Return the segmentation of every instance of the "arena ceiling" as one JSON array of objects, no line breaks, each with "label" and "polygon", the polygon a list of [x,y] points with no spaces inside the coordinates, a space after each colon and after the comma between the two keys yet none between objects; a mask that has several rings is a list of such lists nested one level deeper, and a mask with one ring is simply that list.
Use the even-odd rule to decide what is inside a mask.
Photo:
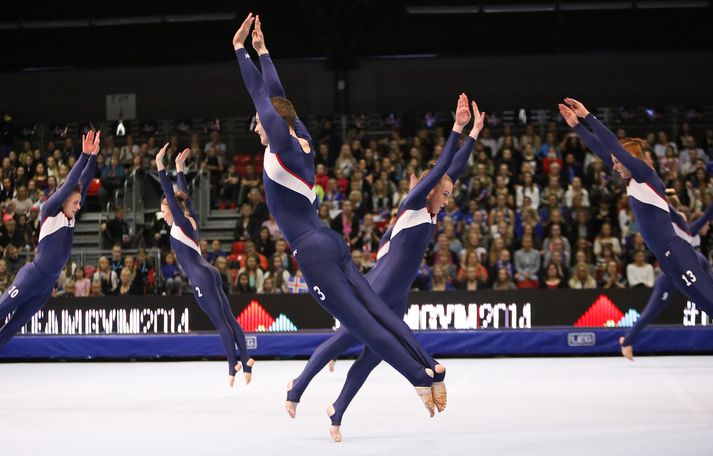
[{"label": "arena ceiling", "polygon": [[58,68],[80,68],[185,64],[232,60],[231,37],[240,20],[250,10],[262,16],[268,47],[281,58],[321,58],[336,66],[353,67],[361,57],[432,56],[682,51],[713,50],[713,9],[710,1],[696,0],[600,0],[522,1],[408,0],[394,1],[360,0],[228,1],[219,0],[118,2],[92,1],[44,2],[26,0],[4,3],[0,13],[1,71],[15,71]]}]

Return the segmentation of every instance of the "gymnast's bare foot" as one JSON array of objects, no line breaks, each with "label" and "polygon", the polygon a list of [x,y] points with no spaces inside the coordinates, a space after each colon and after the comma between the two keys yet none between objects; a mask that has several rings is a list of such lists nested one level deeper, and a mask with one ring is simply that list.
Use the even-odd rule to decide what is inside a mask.
[{"label": "gymnast's bare foot", "polygon": [[634,360],[633,346],[630,345],[626,346],[623,345],[625,339],[624,337],[620,337],[619,342],[620,342],[621,350],[622,355],[626,358],[633,362]]},{"label": "gymnast's bare foot", "polygon": [[328,368],[330,372],[334,372],[335,368],[335,366],[336,360],[330,360],[328,364]]},{"label": "gymnast's bare foot", "polygon": [[[433,417],[435,414],[434,405],[434,401],[431,387],[424,387],[418,386],[414,388],[423,402],[429,413],[430,417]],[[425,369],[427,373],[432,379],[434,375],[432,369]]]},{"label": "gymnast's bare foot", "polygon": [[[330,425],[330,434],[334,441],[337,442],[341,442],[342,438],[339,425]],[[333,405],[330,405],[327,409],[327,413],[330,418],[336,413],[335,409],[334,409]]]},{"label": "gymnast's bare foot", "polygon": [[[231,376],[229,376],[229,385],[231,388],[234,387],[235,376],[233,375]],[[235,365],[236,373],[240,371],[242,367],[240,363],[239,363]]]},{"label": "gymnast's bare foot", "polygon": [[[246,385],[250,384],[252,376],[252,372],[244,372],[244,378]],[[251,368],[253,367],[255,363],[254,359],[250,358],[247,362],[246,364]]]},{"label": "gymnast's bare foot", "polygon": [[[294,419],[296,415],[296,409],[298,404],[299,403],[290,401],[286,401],[285,404],[285,409],[290,417]],[[293,384],[293,380],[289,380],[287,387],[287,389],[289,392],[292,388]]]},{"label": "gymnast's bare foot", "polygon": [[[444,381],[440,381],[438,382],[434,382],[431,387],[433,399],[435,406],[439,413],[444,411],[446,407],[447,403],[447,396],[446,387]],[[445,367],[439,364],[435,365],[435,373],[441,374],[445,372]]]}]

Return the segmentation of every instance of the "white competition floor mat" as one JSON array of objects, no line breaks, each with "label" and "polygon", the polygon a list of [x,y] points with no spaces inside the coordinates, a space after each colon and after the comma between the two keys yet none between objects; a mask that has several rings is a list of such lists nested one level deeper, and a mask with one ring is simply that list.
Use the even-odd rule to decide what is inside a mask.
[{"label": "white competition floor mat", "polygon": [[346,413],[342,425],[343,443],[333,443],[328,432],[327,405],[336,398],[352,361],[337,361],[335,373],[323,369],[303,396],[294,421],[284,412],[285,383],[298,374],[307,361],[257,361],[251,386],[244,386],[240,372],[234,389],[227,387],[227,367],[225,362],[56,363],[0,363],[0,452],[3,456],[26,455],[319,455],[511,455],[713,455],[713,357],[690,357],[638,357],[633,364],[622,358],[539,358],[443,359],[447,369],[448,409],[431,420],[411,386],[387,365],[378,366]]}]

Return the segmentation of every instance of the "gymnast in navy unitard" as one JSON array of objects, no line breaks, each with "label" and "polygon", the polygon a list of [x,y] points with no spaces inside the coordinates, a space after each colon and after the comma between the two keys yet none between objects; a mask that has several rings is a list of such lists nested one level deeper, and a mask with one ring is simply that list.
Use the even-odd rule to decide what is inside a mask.
[{"label": "gymnast in navy unitard", "polygon": [[[621,351],[623,356],[632,361],[634,357],[633,346],[642,330],[662,313],[669,301],[672,294],[676,291],[676,287],[667,275],[661,274],[656,280],[652,293],[642,313],[633,325],[620,340]],[[687,223],[685,216],[677,210],[677,198],[673,189],[667,189],[667,198],[674,204],[669,204],[675,231],[677,235],[688,242],[695,248],[700,262],[705,269],[710,270],[710,262],[700,252],[697,248],[700,244],[699,232],[713,217],[713,204],[709,205],[703,214],[691,223]]]},{"label": "gymnast in navy unitard", "polygon": [[325,227],[317,215],[314,187],[314,153],[311,137],[297,115],[291,102],[286,99],[265,46],[258,18],[252,37],[253,46],[259,53],[263,74],[259,72],[244,47],[255,17],[250,13],[232,39],[243,79],[257,111],[255,130],[265,147],[263,181],[268,207],[289,244],[308,285],[310,292],[320,305],[336,318],[358,338],[392,366],[412,384],[432,417],[435,412],[431,387],[436,373],[444,373],[445,369],[440,365],[420,346],[404,321],[390,310],[386,304],[374,291],[352,261],[350,249],[339,235]]},{"label": "gymnast in navy unitard", "polygon": [[[246,384],[251,382],[253,361],[248,355],[245,335],[232,312],[229,301],[222,288],[222,279],[217,269],[205,260],[200,252],[198,226],[193,212],[183,171],[185,161],[190,153],[190,149],[186,149],[177,156],[176,161],[178,173],[177,179],[179,192],[174,192],[173,185],[165,170],[163,160],[169,144],[166,144],[157,154],[155,159],[164,196],[160,206],[166,222],[170,227],[170,241],[172,249],[176,252],[176,258],[188,277],[192,292],[197,302],[217,329],[228,360],[229,384],[233,386],[236,373],[242,368]],[[236,361],[240,356],[240,364]]]},{"label": "gymnast in navy unitard", "polygon": [[[408,294],[424,255],[434,236],[436,225],[436,215],[447,201],[455,182],[465,169],[479,133],[482,128],[485,114],[479,112],[476,102],[472,103],[474,114],[474,127],[458,150],[458,138],[469,120],[468,101],[466,95],[460,95],[455,123],[441,155],[432,169],[423,172],[418,179],[412,175],[411,190],[399,208],[395,222],[383,236],[378,250],[376,266],[365,276],[373,288],[399,317],[406,312]],[[289,414],[294,417],[297,404],[310,381],[328,362],[359,342],[346,328],[340,327],[336,334],[322,344],[316,349],[300,376],[291,383],[287,396],[286,408]],[[332,438],[341,441],[340,424],[347,407],[373,369],[380,363],[381,359],[367,347],[362,352],[349,371],[345,384],[339,397],[330,407]],[[432,388],[436,406],[440,413],[446,407],[446,389],[443,381],[435,381]]]},{"label": "gymnast in navy unitard", "polygon": [[713,315],[713,274],[707,261],[694,249],[689,240],[681,236],[680,215],[671,208],[664,196],[665,190],[663,183],[651,165],[646,163],[642,146],[643,141],[635,138],[626,138],[621,141],[577,100],[567,97],[559,107],[560,113],[587,146],[601,158],[605,164],[617,172],[622,178],[627,179],[627,195],[633,212],[639,224],[641,233],[647,246],[657,258],[661,270],[676,288],[702,308],[708,315]]},{"label": "gymnast in navy unitard", "polygon": [[[53,287],[70,257],[72,247],[76,214],[84,203],[89,183],[95,174],[96,157],[100,149],[100,132],[89,131],[82,139],[82,153],[62,185],[47,200],[41,210],[41,224],[36,258],[21,268],[13,282],[3,293],[0,299],[0,349],[43,307],[51,295]],[[6,321],[11,312],[12,316]]]}]

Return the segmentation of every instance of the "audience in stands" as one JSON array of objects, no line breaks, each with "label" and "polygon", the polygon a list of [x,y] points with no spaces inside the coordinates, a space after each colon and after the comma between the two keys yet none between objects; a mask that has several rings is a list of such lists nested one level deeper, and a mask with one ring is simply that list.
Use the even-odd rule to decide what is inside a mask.
[{"label": "audience in stands", "polygon": [[[625,196],[625,183],[611,172],[567,130],[555,122],[520,127],[494,124],[483,130],[465,172],[455,184],[451,201],[437,219],[437,233],[412,288],[434,290],[457,289],[594,288],[651,287],[660,271],[642,238]],[[439,127],[427,129],[414,124],[389,133],[369,131],[362,122],[348,125],[344,137],[328,118],[309,126],[315,139],[315,187],[318,214],[323,223],[340,233],[351,247],[353,259],[363,273],[373,268],[381,238],[408,191],[410,174],[420,174],[442,151],[447,131]],[[201,242],[200,251],[222,274],[225,293],[306,293],[306,284],[266,205],[261,184],[262,150],[233,150],[215,130],[204,136],[183,131],[170,134],[172,154],[185,144],[194,152],[187,171],[205,170],[211,183],[211,205],[237,214],[232,242]],[[96,268],[70,262],[57,283],[57,294],[77,296],[123,294],[182,293],[187,285],[170,249],[169,228],[160,217],[133,233],[122,207],[114,207],[112,217],[100,226],[102,247],[112,249],[110,258],[100,257]],[[4,151],[0,168],[0,246],[5,251],[0,264],[0,292],[24,263],[32,257],[39,232],[39,213],[45,201],[65,179],[78,152],[70,137],[37,148],[28,140]],[[713,199],[713,182],[709,173],[713,149],[713,131],[685,123],[673,135],[661,129],[629,133],[647,138],[646,149],[666,184],[675,189],[681,203],[679,209],[693,222]],[[99,200],[114,203],[114,195],[122,193],[125,177],[134,170],[149,174],[152,156],[164,137],[143,137],[138,133],[116,138],[106,134],[98,161]],[[700,244],[707,255],[713,246],[711,231],[703,227]],[[123,255],[125,250],[138,248],[136,257]],[[163,264],[151,264],[163,257]]]}]

